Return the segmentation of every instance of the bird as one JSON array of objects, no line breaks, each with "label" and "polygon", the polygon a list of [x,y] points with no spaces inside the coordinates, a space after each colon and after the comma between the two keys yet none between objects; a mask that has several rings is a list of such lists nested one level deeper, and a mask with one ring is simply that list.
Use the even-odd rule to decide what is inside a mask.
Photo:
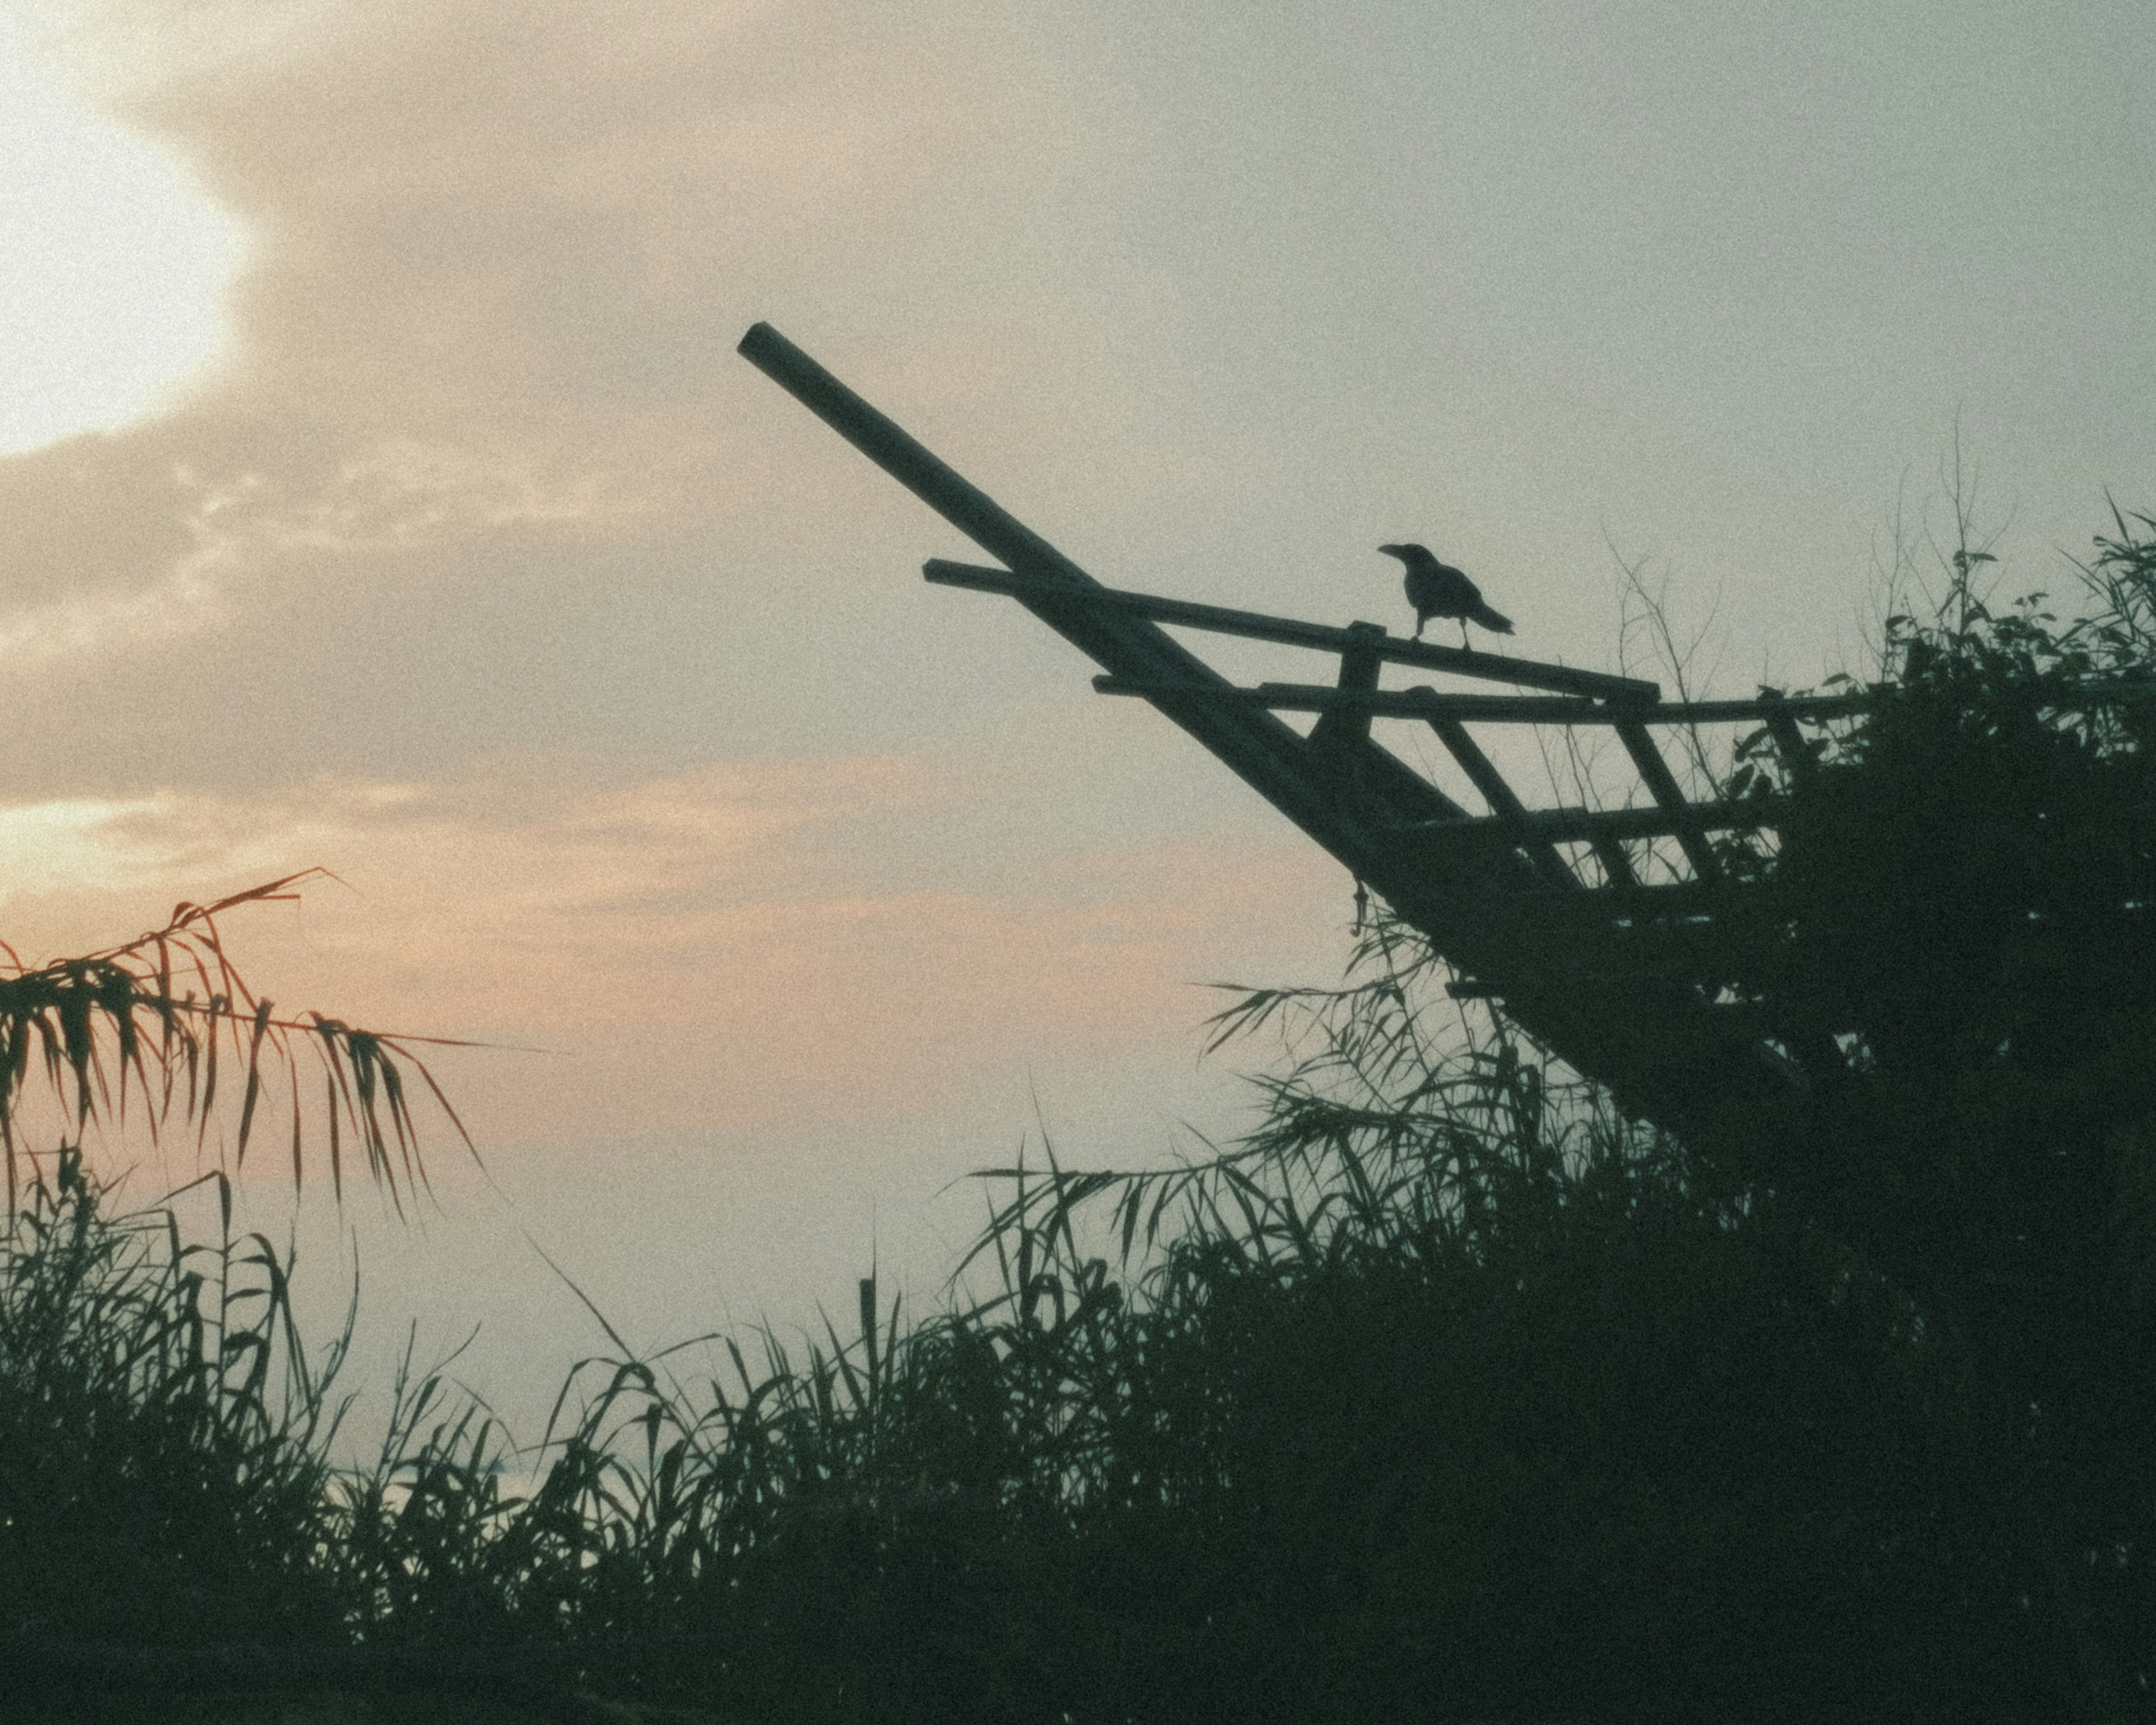
[{"label": "bird", "polygon": [[1441,562],[1423,545],[1411,543],[1380,545],[1378,552],[1399,559],[1405,567],[1404,593],[1419,617],[1414,638],[1419,639],[1429,619],[1435,615],[1460,620],[1464,650],[1468,649],[1466,623],[1471,620],[1496,634],[1513,633],[1512,622],[1483,601],[1479,588],[1460,570]]}]

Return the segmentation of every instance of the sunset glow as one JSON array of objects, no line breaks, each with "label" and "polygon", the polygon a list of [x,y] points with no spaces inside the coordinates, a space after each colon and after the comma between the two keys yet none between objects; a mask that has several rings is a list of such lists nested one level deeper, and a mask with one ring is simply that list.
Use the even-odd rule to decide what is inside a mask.
[{"label": "sunset glow", "polygon": [[213,364],[228,338],[223,296],[243,260],[245,238],[239,223],[211,201],[176,160],[78,102],[10,21],[0,15],[0,455],[25,453],[87,430],[113,430],[147,415]]}]

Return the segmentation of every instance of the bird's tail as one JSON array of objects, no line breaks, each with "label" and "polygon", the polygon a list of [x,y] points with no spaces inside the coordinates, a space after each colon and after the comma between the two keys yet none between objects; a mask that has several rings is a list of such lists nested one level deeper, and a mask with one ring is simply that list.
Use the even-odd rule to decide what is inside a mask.
[{"label": "bird's tail", "polygon": [[1480,603],[1476,610],[1469,614],[1471,619],[1486,629],[1495,633],[1509,634],[1513,633],[1513,625],[1511,620],[1496,611],[1486,603]]}]

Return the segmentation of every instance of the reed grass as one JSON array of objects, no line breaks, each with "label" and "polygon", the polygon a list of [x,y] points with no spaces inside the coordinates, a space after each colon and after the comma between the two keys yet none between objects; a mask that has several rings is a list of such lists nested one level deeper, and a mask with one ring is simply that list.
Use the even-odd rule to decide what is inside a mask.
[{"label": "reed grass", "polygon": [[[98,952],[29,967],[3,941],[0,944],[0,1150],[9,1216],[16,1212],[25,1144],[21,1111],[36,1074],[69,1117],[75,1138],[95,1121],[128,1124],[131,1107],[154,1139],[175,1124],[194,1126],[198,1155],[205,1151],[221,1091],[240,1091],[230,1158],[236,1171],[276,1113],[287,1135],[295,1189],[305,1182],[310,1115],[325,1146],[333,1189],[341,1198],[347,1148],[398,1208],[425,1183],[426,1170],[406,1073],[418,1079],[471,1154],[477,1151],[418,1050],[423,1045],[467,1046],[449,1039],[383,1034],[313,1011],[284,1016],[249,988],[227,953],[219,919],[245,907],[298,898],[300,888],[327,871],[310,869],[201,905],[182,901],[164,926]],[[302,1069],[319,1076],[321,1103],[309,1106]]]},{"label": "reed grass", "polygon": [[172,1211],[109,1217],[77,1154],[67,1150],[30,1185],[0,1246],[0,1625],[14,1634],[157,1645],[225,1637],[276,1642],[332,1633],[339,1618],[335,1589],[321,1567],[328,1467],[321,1458],[336,1425],[326,1394],[339,1350],[319,1373],[309,1364],[290,1324],[288,1265],[260,1235],[231,1236],[229,1186],[213,1174],[227,1231],[210,1242],[184,1242]]},{"label": "reed grass", "polygon": [[[1276,1719],[1992,1720],[2146,1717],[2156,1656],[2148,1461],[2150,1142],[2117,1122],[2074,1276],[2037,1288],[2014,1347],[2044,1343],[2065,1405],[2015,1407],[2010,1358],[1881,1240],[1786,1179],[1701,1158],[1442,992],[1443,965],[1413,932],[1379,916],[1332,989],[1240,989],[1213,1024],[1216,1047],[1281,1038],[1257,1131],[1170,1170],[1066,1170],[1045,1147],[986,1174],[990,1219],[938,1307],[904,1314],[865,1279],[855,1322],[792,1341],[768,1330],[722,1340],[726,1370],[685,1382],[685,1348],[642,1358],[619,1341],[570,1374],[535,1453],[407,1353],[380,1454],[362,1469],[329,1463],[346,1332],[314,1357],[293,1332],[289,1262],[257,1236],[187,1240],[167,1211],[116,1214],[72,1151],[39,1168],[0,1248],[0,1634],[13,1649],[260,1642],[378,1656],[376,1669],[536,1695],[578,1687],[738,1719],[1180,1721]],[[2146,663],[2156,545],[2124,517],[2101,563],[2118,614],[2074,638],[2090,655]],[[2012,1151],[1943,1106],[1867,1142],[1910,1173]],[[2082,1122],[2107,1118],[2082,1069],[2019,1068],[2029,1105]],[[1971,619],[1964,590],[1954,628],[1983,649],[2043,658],[2031,636]],[[1974,1163],[1940,1207],[1986,1227]],[[2113,762],[2146,757],[2135,732],[2095,738]]]},{"label": "reed grass", "polygon": [[336,1347],[311,1366],[291,1337],[287,1266],[257,1239],[186,1244],[165,1215],[106,1217],[78,1163],[33,1192],[5,1263],[8,1407],[46,1410],[42,1426],[8,1433],[9,1481],[33,1454],[43,1519],[9,1528],[8,1623],[17,1636],[99,1641],[567,1650],[553,1680],[743,1718],[1194,1720],[1282,1717],[1784,1717],[1791,1704],[1943,1718],[1978,1695],[2042,1712],[2043,1626],[2011,1603],[2014,1551],[1956,1514],[1956,1458],[1924,1410],[1948,1389],[1903,1301],[1752,1201],[1702,1194],[1675,1147],[1500,1038],[1431,1042],[1433,963],[1400,929],[1380,923],[1342,990],[1239,1002],[1222,1029],[1291,1019],[1308,1043],[1255,1138],[1183,1169],[1121,1175],[1014,1165],[973,1260],[988,1289],[907,1320],[865,1285],[860,1327],[790,1345],[772,1332],[725,1344],[730,1374],[692,1384],[622,1348],[572,1375],[529,1491],[506,1491],[508,1435],[433,1372],[399,1374],[389,1436],[370,1468],[329,1466]]}]

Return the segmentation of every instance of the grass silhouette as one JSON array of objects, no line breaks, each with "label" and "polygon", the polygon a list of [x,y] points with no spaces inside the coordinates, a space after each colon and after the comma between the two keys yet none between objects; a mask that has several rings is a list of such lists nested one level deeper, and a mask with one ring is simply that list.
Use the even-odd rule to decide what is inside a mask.
[{"label": "grass silhouette", "polygon": [[[2156,521],[2121,516],[2092,567],[2097,611],[2063,627],[2034,603],[1994,616],[1959,578],[1933,621],[1895,623],[1881,716],[1825,742],[1782,853],[1753,864],[1788,937],[1755,985],[1816,1003],[1822,1032],[1862,1024],[1826,1136],[1707,1153],[1623,1113],[1491,1018],[1459,1019],[1440,962],[1409,929],[1378,916],[1335,989],[1242,991],[1214,1024],[1219,1042],[1282,1034],[1291,1053],[1250,1137],[1170,1171],[991,1169],[991,1217],[941,1309],[902,1316],[865,1281],[857,1325],[791,1345],[769,1331],[726,1341],[728,1373],[687,1384],[673,1354],[588,1360],[564,1385],[529,1489],[512,1489],[508,1435],[408,1358],[379,1460],[358,1471],[329,1464],[343,1339],[312,1358],[292,1332],[287,1261],[253,1236],[186,1240],[167,1213],[116,1214],[72,1151],[38,1167],[0,1248],[0,1635],[19,1679],[105,1695],[125,1686],[116,1648],[147,1649],[162,1707],[192,1686],[428,1685],[559,1712],[576,1693],[783,1720],[2107,1719],[2148,1717],[2156,1651],[2148,1395],[2156,1382],[2156,1106],[2146,1090],[2156,1004],[2138,967],[2152,842],[2146,706],[2076,707],[2068,685],[2156,664]],[[1976,933],[1947,952],[1897,956],[1923,906],[1872,916],[1943,827],[1988,846]],[[1737,792],[1773,778],[1765,758],[1729,763]]]}]

